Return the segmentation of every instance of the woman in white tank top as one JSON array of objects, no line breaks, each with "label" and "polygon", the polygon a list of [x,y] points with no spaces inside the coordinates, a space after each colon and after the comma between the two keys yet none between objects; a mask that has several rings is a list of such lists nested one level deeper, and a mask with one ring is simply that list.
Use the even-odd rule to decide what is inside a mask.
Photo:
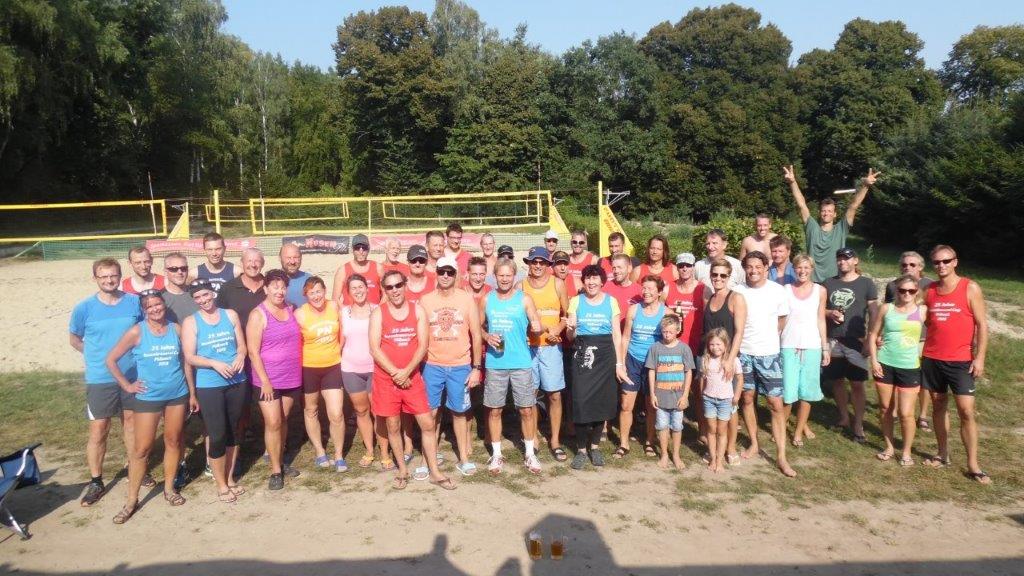
[{"label": "woman in white tank top", "polygon": [[814,261],[802,253],[793,259],[796,282],[784,287],[790,312],[781,337],[783,377],[783,398],[786,408],[787,421],[794,403],[799,401],[797,412],[797,422],[793,437],[792,444],[797,447],[802,446],[805,437],[812,440],[815,436],[807,426],[810,412],[810,403],[823,399],[820,384],[821,367],[829,364],[830,357],[826,343],[825,313],[826,295],[824,288],[813,282]]}]

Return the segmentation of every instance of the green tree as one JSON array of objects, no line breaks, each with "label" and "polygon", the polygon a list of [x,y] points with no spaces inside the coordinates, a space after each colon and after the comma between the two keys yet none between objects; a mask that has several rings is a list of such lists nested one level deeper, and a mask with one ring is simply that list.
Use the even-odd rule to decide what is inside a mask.
[{"label": "green tree", "polygon": [[960,38],[953,47],[939,74],[944,86],[957,101],[968,101],[980,98],[1005,103],[1010,96],[1024,89],[1024,25],[995,26],[997,27],[978,26],[970,33]]}]

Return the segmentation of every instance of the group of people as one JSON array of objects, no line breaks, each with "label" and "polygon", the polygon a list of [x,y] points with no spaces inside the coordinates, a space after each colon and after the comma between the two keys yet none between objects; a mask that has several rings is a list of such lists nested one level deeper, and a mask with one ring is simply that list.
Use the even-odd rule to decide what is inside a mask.
[{"label": "group of people", "polygon": [[[450,412],[457,472],[476,474],[470,421],[482,411],[488,473],[499,475],[508,464],[502,448],[502,415],[510,396],[519,417],[524,468],[539,474],[539,420],[546,415],[549,453],[557,461],[569,461],[561,433],[575,436],[572,469],[606,464],[600,447],[610,426],[618,429],[615,459],[629,456],[634,422],[642,416],[645,429],[636,432],[644,452],[664,468],[685,468],[679,449],[687,410],[696,422],[707,466],[714,473],[758,455],[757,396],[766,399],[778,470],[796,477],[786,451],[815,438],[807,424],[812,403],[822,399],[821,379],[830,385],[840,413],[837,425],[864,443],[865,381],[875,375],[885,447],[878,459],[895,458],[894,424],[897,414],[904,434],[899,464],[912,465],[911,449],[916,428],[927,421],[924,404],[917,420],[918,398],[929,398],[939,453],[926,464],[948,466],[948,393],[954,394],[972,479],[991,482],[978,463],[973,404],[976,378],[983,374],[987,336],[984,299],[977,284],[956,274],[956,253],[950,246],[938,245],[930,254],[938,280],[924,279],[924,258],[912,251],[900,257],[901,275],[890,284],[880,306],[874,282],[859,273],[857,253],[845,243],[858,207],[879,174],[869,170],[841,220],[831,199],[822,201],[818,219],[812,218],[790,166],[784,171],[807,231],[807,251],[792,258],[792,241],[772,232],[769,217],[757,215],[754,233],[742,241],[739,260],[726,255],[729,239],[720,229],[706,233],[704,259],[684,251],[672,260],[668,239],[658,234],[648,240],[642,262],[624,253],[625,238],[616,232],[608,238],[609,257],[588,252],[586,231],[572,231],[569,251],[560,250],[554,231],[517,263],[512,249],[483,234],[478,257],[462,247],[463,228],[456,222],[404,251],[396,238],[386,239],[384,261],[370,260],[370,239],[361,233],[351,237],[352,260],[337,268],[329,295],[325,280],[302,270],[302,252],[292,243],[280,247],[280,268],[264,271],[266,257],[255,247],[243,251],[238,269],[224,259],[225,239],[213,232],[202,239],[207,260],[192,273],[186,256],[176,251],[163,256],[165,277],[153,272],[153,257],[144,247],[130,250],[131,276],[123,278],[118,260],[98,259],[91,269],[99,291],[75,307],[70,322],[70,344],[83,353],[90,434],[87,453],[91,477],[80,503],[91,506],[105,494],[102,467],[112,417],[121,417],[129,460],[128,501],[113,521],[123,524],[137,511],[140,488],[156,486],[145,469],[162,416],[165,471],[177,469],[186,417],[199,412],[205,428],[207,462],[221,502],[233,502],[246,491],[238,482],[238,448],[255,397],[263,420],[264,458],[270,466],[269,490],[300,474],[284,457],[289,415],[300,405],[317,466],[347,472],[344,450],[347,402],[366,450],[357,465],[395,471],[394,489],[404,489],[412,478],[455,490],[438,449],[443,414]],[[163,496],[172,507],[185,503],[167,472]],[[318,410],[323,401],[333,453],[329,456]],[[749,443],[741,452],[737,444],[740,413]],[[417,435],[423,458],[412,468]],[[791,438],[786,430],[796,404]]]}]

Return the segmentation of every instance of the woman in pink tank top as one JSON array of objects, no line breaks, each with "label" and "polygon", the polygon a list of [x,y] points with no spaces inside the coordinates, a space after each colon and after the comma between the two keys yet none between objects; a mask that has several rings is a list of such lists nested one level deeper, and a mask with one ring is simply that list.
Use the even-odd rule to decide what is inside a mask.
[{"label": "woman in pink tank top", "polygon": [[302,387],[302,344],[301,329],[295,318],[291,307],[285,300],[290,279],[283,270],[276,269],[266,272],[264,287],[266,298],[258,307],[251,312],[246,327],[246,333],[253,376],[253,385],[259,389],[259,405],[265,423],[264,438],[271,465],[269,489],[276,490],[283,488],[285,473],[290,477],[298,476],[298,471],[283,464],[283,456],[287,434],[287,422],[290,411],[296,403],[301,404]]},{"label": "woman in pink tank top", "polygon": [[[366,451],[359,462],[359,466],[365,468],[371,466],[374,461],[374,452],[373,445],[374,429],[370,409],[370,399],[374,362],[369,349],[369,317],[376,305],[368,300],[370,292],[365,278],[361,274],[355,273],[346,278],[346,284],[344,292],[352,303],[341,308],[341,340],[342,346],[341,361],[342,383],[350,398],[358,429]],[[393,468],[394,464],[385,456],[388,444],[386,436],[376,435],[382,451],[381,461],[385,471]]]}]

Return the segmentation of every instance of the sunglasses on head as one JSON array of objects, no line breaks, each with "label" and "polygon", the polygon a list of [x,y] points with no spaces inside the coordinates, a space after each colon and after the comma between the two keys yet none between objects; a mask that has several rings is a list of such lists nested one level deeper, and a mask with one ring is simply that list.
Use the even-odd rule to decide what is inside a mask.
[{"label": "sunglasses on head", "polygon": [[957,258],[949,258],[945,259],[936,259],[932,261],[933,265],[937,266],[941,264],[942,265],[947,265],[953,262]]},{"label": "sunglasses on head", "polygon": [[177,273],[183,272],[187,272],[189,268],[187,264],[183,266],[166,266],[165,269],[167,271]]},{"label": "sunglasses on head", "polygon": [[415,258],[409,261],[412,264],[426,264],[428,259],[424,258]]},{"label": "sunglasses on head", "polygon": [[730,277],[730,273],[716,273],[712,272],[709,276],[713,279],[726,279]]},{"label": "sunglasses on head", "polygon": [[162,299],[161,291],[156,289],[147,289],[139,292],[137,296],[141,299],[153,296],[160,296]]},{"label": "sunglasses on head", "polygon": [[918,294],[918,289],[916,288],[905,289],[903,288],[899,288],[898,290],[899,294],[908,295]]},{"label": "sunglasses on head", "polygon": [[457,276],[457,270],[450,268],[446,267],[442,268],[436,270],[438,276],[454,277]]},{"label": "sunglasses on head", "polygon": [[405,281],[402,281],[394,284],[384,285],[382,286],[385,291],[390,291],[400,289],[404,287],[406,283]]},{"label": "sunglasses on head", "polygon": [[207,279],[196,279],[189,283],[189,288],[202,288],[213,289],[212,283]]}]

